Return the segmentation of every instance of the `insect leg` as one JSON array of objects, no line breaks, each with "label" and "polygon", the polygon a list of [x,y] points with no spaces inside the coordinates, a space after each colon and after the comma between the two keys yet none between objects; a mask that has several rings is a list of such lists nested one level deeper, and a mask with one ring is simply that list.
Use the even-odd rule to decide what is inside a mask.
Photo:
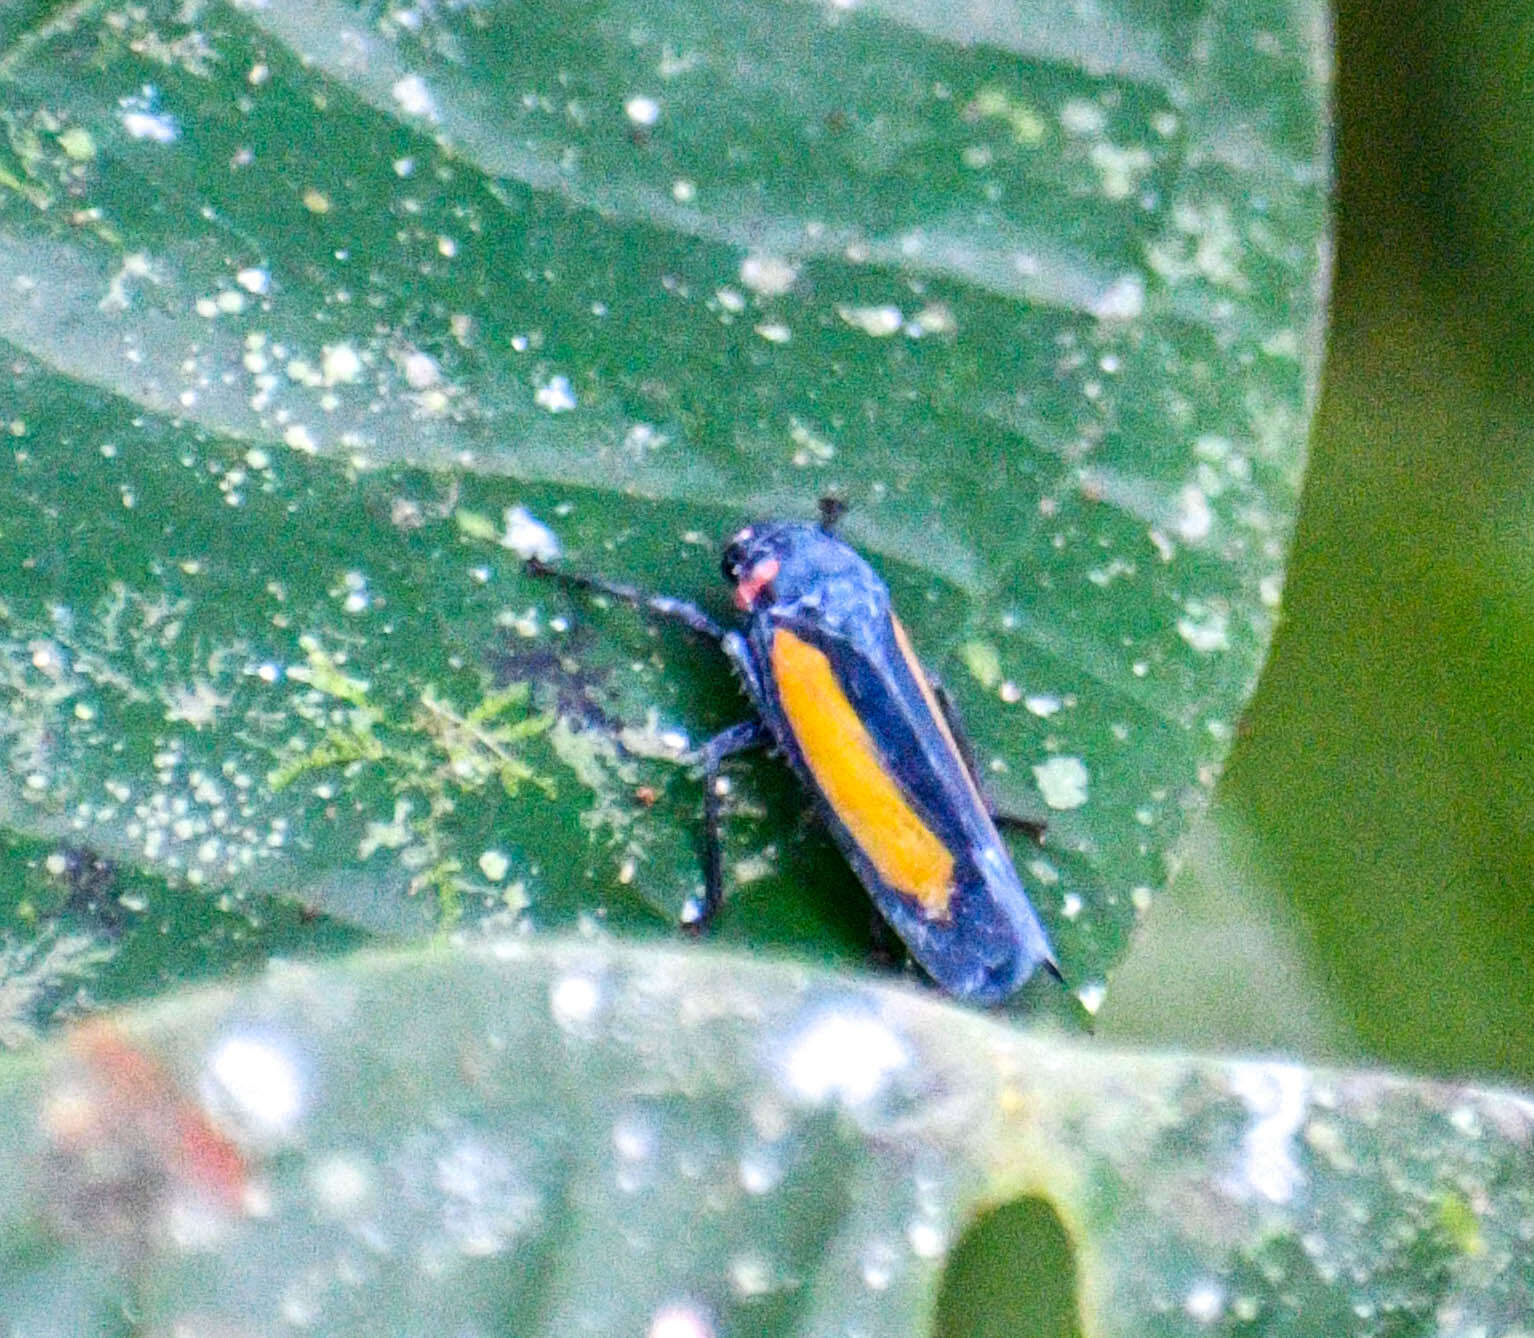
[{"label": "insect leg", "polygon": [[1021,831],[1027,835],[1038,845],[1043,845],[1049,822],[1043,818],[1001,809],[994,805],[994,801],[988,797],[989,814],[994,824],[1003,828],[1009,828]]},{"label": "insect leg", "polygon": [[946,688],[936,676],[928,673],[928,680],[953,740],[976,788],[984,800],[990,816],[997,826],[1014,828],[1026,832],[1037,844],[1042,844],[1048,824],[1044,819],[999,809],[978,769],[971,744],[959,718],[956,706]]},{"label": "insect leg", "polygon": [[739,631],[731,630],[724,633],[719,646],[739,676],[744,689],[759,713],[765,713],[767,699],[763,671],[753,653],[750,642]]},{"label": "insect leg", "polygon": [[694,933],[701,933],[720,906],[722,899],[722,855],[719,831],[720,817],[717,785],[721,763],[727,757],[760,745],[767,740],[767,732],[761,721],[752,719],[728,728],[704,743],[695,756],[703,765],[705,834],[704,871],[705,892],[702,906],[690,902],[683,916],[683,927]]},{"label": "insect leg", "polygon": [[647,610],[655,615],[678,623],[718,644],[724,642],[726,631],[702,609],[688,601],[667,596],[648,594],[634,587],[589,576],[579,575],[549,565],[536,558],[526,560],[525,568],[530,574],[551,577],[568,585],[606,595]]},{"label": "insect leg", "polygon": [[888,922],[877,910],[871,910],[869,918],[869,959],[871,964],[888,969],[898,968],[907,958],[907,950]]}]

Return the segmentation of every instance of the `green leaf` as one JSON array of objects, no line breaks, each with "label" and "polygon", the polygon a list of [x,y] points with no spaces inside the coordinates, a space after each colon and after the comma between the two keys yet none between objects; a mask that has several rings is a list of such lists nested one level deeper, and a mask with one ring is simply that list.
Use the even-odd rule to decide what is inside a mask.
[{"label": "green leaf", "polygon": [[[568,563],[717,605],[717,542],[756,513],[809,515],[827,488],[851,501],[845,532],[880,564],[923,656],[949,679],[1000,798],[1048,812],[1048,844],[1015,852],[1072,983],[1090,1008],[1217,773],[1271,635],[1317,368],[1325,220],[1324,32],[1320,5],[1204,3],[1170,11],[1003,3],[981,8],[881,0],[855,8],[741,1],[384,7],[315,0],[219,3],[34,7],[0,50],[0,327],[12,371],[0,511],[7,730],[0,821],[29,842],[69,842],[258,923],[293,888],[323,917],[373,933],[419,933],[452,918],[558,928],[596,915],[620,932],[665,932],[698,886],[698,789],[681,756],[745,708],[710,648],[524,576],[516,557],[563,542]],[[733,767],[722,937],[853,962],[865,954],[863,897],[773,765]]]},{"label": "green leaf", "polygon": [[[926,1333],[947,1257],[977,1214],[1025,1194],[1036,1220],[1065,1242],[1077,1284],[1067,1306],[1087,1335],[1185,1332],[1363,1334],[1516,1328],[1534,1304],[1527,1234],[1534,1203],[1525,1170],[1534,1106],[1513,1094],[1267,1062],[1120,1054],[1042,1032],[1031,1036],[924,994],[865,986],[825,973],[696,951],[510,941],[463,951],[362,956],[335,966],[283,969],[254,984],[181,997],[0,1066],[0,1311],[28,1334],[173,1331],[359,1333]],[[1010,1279],[1014,1296],[1058,1285],[1026,1272]]]}]

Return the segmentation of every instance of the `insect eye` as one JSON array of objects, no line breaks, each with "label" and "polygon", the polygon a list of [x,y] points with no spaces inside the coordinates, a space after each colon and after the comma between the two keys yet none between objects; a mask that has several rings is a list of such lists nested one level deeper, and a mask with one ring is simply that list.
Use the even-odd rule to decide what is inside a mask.
[{"label": "insect eye", "polygon": [[724,548],[721,560],[721,569],[725,580],[732,585],[737,584],[749,566],[748,547],[755,536],[754,526],[747,526],[733,535]]},{"label": "insect eye", "polygon": [[744,566],[744,554],[740,544],[731,542],[724,550],[721,561],[721,570],[725,581],[732,585],[736,584],[739,580]]}]

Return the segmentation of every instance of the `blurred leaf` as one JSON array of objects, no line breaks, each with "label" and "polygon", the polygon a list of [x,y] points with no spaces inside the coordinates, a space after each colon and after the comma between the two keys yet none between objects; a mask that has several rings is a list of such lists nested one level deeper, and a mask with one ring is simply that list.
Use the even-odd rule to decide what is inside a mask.
[{"label": "blurred leaf", "polygon": [[[1339,321],[1317,433],[1327,447],[1309,477],[1297,559],[1286,593],[1286,619],[1215,807],[1220,859],[1158,905],[1161,969],[1147,958],[1124,996],[1115,977],[1116,1036],[1165,1044],[1292,1045],[1325,1013],[1345,1024],[1343,1042],[1302,1050],[1454,1077],[1497,1074],[1524,1084],[1534,1079],[1534,978],[1528,968],[1534,936],[1534,826],[1527,797],[1534,789],[1534,703],[1526,670],[1534,654],[1534,584],[1526,559],[1534,445],[1524,396],[1487,376],[1472,343],[1482,334],[1478,313],[1436,305],[1411,280],[1395,276],[1356,295]],[[1241,973],[1239,994],[1179,986],[1178,952],[1196,975],[1204,962],[1234,971],[1228,940],[1219,959],[1176,939],[1215,902],[1250,954],[1280,948],[1264,967]]]},{"label": "blurred leaf", "polygon": [[[948,676],[1003,799],[1053,809],[1047,848],[1017,852],[1070,978],[1089,1007],[1219,767],[1271,634],[1318,361],[1326,180],[1323,11],[1271,1],[1158,9],[1007,3],[976,9],[884,0],[855,9],[757,1],[389,7],[295,0],[245,4],[59,5],[9,33],[1,60],[0,335],[10,343],[12,456],[0,467],[7,734],[0,820],[31,839],[64,840],[180,885],[248,896],[302,888],[312,909],[373,932],[419,932],[447,916],[559,926],[593,913],[628,931],[664,931],[697,885],[697,786],[676,763],[683,748],[743,709],[707,649],[531,583],[510,553],[553,524],[573,563],[697,597],[713,589],[716,541],[759,511],[806,515],[828,487],[853,503],[846,532],[879,560],[923,654]],[[850,877],[796,818],[798,800],[772,768],[740,766],[729,828],[727,938],[861,960],[866,912]],[[463,724],[504,687],[528,683],[527,730],[495,741]]]},{"label": "blurred leaf", "polygon": [[[1043,1034],[1030,1036],[929,997],[719,954],[550,942],[383,956],[275,973],[259,984],[180,997],[140,1015],[94,1024],[0,1072],[0,1311],[28,1335],[134,1331],[369,1333],[924,1333],[945,1258],[978,1211],[1027,1193],[1037,1223],[1068,1243],[1077,1279],[1073,1319],[1083,1333],[1373,1334],[1515,1329],[1534,1304],[1534,1270],[1525,1244],[1534,1203],[1525,1168],[1534,1106],[1512,1094],[1277,1064],[1118,1054]],[[1015,1293],[1041,1286],[1025,1272],[1010,1279]]]},{"label": "blurred leaf", "polygon": [[1327,978],[1295,909],[1263,875],[1264,862],[1255,841],[1229,803],[1218,803],[1210,820],[1199,824],[1180,852],[1184,860],[1168,893],[1157,901],[1138,930],[1133,950],[1113,977],[1113,989],[1097,1020],[1096,1035],[1110,1043],[1194,1047],[1211,1052],[1253,1052],[1304,1056],[1309,1061],[1360,1061],[1363,1057],[1355,1029],[1346,1024],[1357,1017]]}]

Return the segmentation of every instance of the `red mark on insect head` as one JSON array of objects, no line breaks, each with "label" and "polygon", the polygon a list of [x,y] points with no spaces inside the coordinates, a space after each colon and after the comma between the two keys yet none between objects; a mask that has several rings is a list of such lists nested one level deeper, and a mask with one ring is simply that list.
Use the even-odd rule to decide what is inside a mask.
[{"label": "red mark on insect head", "polygon": [[776,558],[766,558],[754,565],[737,584],[734,593],[734,601],[738,609],[749,612],[754,607],[764,591],[779,574],[780,564]]}]

